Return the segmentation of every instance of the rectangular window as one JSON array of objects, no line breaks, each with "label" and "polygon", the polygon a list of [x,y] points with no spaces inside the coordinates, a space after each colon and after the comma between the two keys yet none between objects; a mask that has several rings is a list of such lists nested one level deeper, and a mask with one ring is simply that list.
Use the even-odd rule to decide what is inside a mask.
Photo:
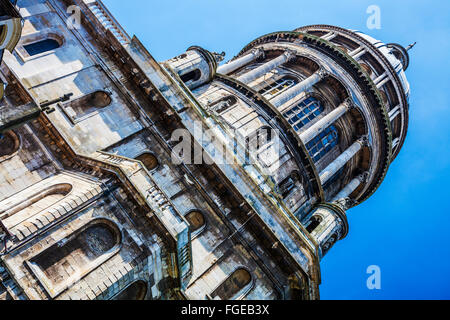
[{"label": "rectangular window", "polygon": [[338,144],[338,134],[336,129],[334,126],[330,126],[306,145],[307,148],[314,162],[317,162],[321,159]]},{"label": "rectangular window", "polygon": [[286,112],[285,111],[284,116],[296,131],[300,131],[302,127],[303,127],[312,121],[324,111],[324,109],[320,101],[312,97],[309,97]]},{"label": "rectangular window", "polygon": [[261,90],[258,92],[262,95],[267,99],[271,99],[292,87],[298,83],[298,80],[292,77],[290,77],[286,76],[286,77],[281,78],[270,84],[265,87]]}]

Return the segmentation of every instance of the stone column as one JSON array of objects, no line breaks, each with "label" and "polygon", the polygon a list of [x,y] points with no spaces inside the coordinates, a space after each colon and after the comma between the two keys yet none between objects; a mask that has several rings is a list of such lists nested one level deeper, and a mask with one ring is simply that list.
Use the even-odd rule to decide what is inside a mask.
[{"label": "stone column", "polygon": [[301,140],[306,144],[319,134],[324,130],[334,123],[342,116],[351,108],[351,101],[346,101],[341,104],[327,115],[320,119],[300,135]]},{"label": "stone column", "polygon": [[389,80],[387,73],[385,72],[373,80],[374,84],[378,87],[376,88],[382,88],[380,87]]},{"label": "stone column", "polygon": [[389,117],[391,122],[393,122],[396,117],[401,113],[401,109],[400,105],[398,105],[390,111],[389,112]]},{"label": "stone column", "polygon": [[230,73],[255,60],[264,55],[264,50],[260,48],[259,49],[255,49],[246,55],[243,56],[235,60],[229,62],[223,65],[218,67],[217,72],[217,73],[225,75],[230,74]]},{"label": "stone column", "polygon": [[360,175],[352,180],[334,197],[332,201],[338,201],[338,200],[347,198],[367,179],[368,173],[363,173],[365,174]]},{"label": "stone column", "polygon": [[360,57],[366,53],[366,50],[362,47],[360,47],[349,53],[349,54],[354,60],[358,60]]},{"label": "stone column", "polygon": [[257,79],[281,65],[295,58],[295,52],[288,50],[281,55],[246,73],[240,76],[238,79],[240,81],[247,84]]},{"label": "stone column", "polygon": [[337,36],[334,32],[330,32],[326,34],[321,37],[323,39],[329,41]]},{"label": "stone column", "polygon": [[298,95],[307,90],[324,78],[327,74],[325,70],[320,69],[320,70],[316,72],[312,75],[306,79],[296,85],[270,100],[273,105],[278,108],[288,101],[294,99]]},{"label": "stone column", "polygon": [[320,179],[322,184],[324,184],[338,172],[341,168],[345,166],[347,162],[351,160],[362,148],[365,143],[364,139],[359,139],[330,164],[320,173]]}]

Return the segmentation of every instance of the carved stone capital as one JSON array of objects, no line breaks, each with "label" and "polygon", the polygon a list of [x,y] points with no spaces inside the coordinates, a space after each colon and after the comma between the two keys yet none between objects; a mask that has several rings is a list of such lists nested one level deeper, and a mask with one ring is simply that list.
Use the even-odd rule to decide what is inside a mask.
[{"label": "carved stone capital", "polygon": [[221,53],[213,52],[212,53],[215,59],[218,63],[223,61],[226,55],[226,54],[223,50]]},{"label": "carved stone capital", "polygon": [[366,183],[368,181],[369,177],[369,172],[365,172],[361,174],[358,177],[358,178],[361,182],[362,183]]},{"label": "carved stone capital", "polygon": [[264,59],[265,57],[265,52],[263,48],[254,48],[256,49],[252,49],[251,52],[257,59]]},{"label": "carved stone capital", "polygon": [[367,135],[363,135],[365,136],[361,136],[358,140],[358,141],[361,145],[361,146],[365,147],[369,146],[369,139]]},{"label": "carved stone capital", "polygon": [[356,106],[351,98],[346,98],[343,103],[344,104],[346,105],[348,110],[350,110],[356,108]]},{"label": "carved stone capital", "polygon": [[287,58],[287,62],[294,60],[296,57],[296,52],[294,50],[288,49],[284,52],[284,54]]},{"label": "carved stone capital", "polygon": [[338,206],[345,211],[346,211],[350,208],[351,208],[354,203],[354,201],[347,197],[348,198],[337,199],[332,203]]},{"label": "carved stone capital", "polygon": [[327,77],[328,76],[328,72],[325,69],[321,68],[317,71],[316,70],[316,74],[321,78],[319,79],[323,79]]}]

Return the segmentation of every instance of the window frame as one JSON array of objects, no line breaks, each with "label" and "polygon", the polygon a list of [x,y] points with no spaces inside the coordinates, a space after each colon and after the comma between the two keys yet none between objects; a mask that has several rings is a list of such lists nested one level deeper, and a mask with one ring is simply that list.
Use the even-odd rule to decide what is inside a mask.
[{"label": "window frame", "polygon": [[[81,96],[71,100],[64,103],[60,102],[56,104],[63,113],[70,121],[74,125],[75,125],[85,120],[95,116],[99,114],[104,110],[112,105],[114,101],[111,92],[107,91],[103,89],[98,89],[85,94]],[[80,116],[77,116],[76,112],[72,109],[74,111],[75,115],[70,114],[67,109],[73,105],[73,104],[81,102],[82,99],[87,99],[88,96],[96,94],[97,93],[103,93],[109,96],[110,102],[106,105],[102,107],[94,107],[94,110],[87,112]]]},{"label": "window frame", "polygon": [[[216,114],[220,116],[224,114],[232,109],[236,106],[238,105],[238,98],[231,94],[221,98],[213,103],[209,105],[209,109],[213,111]],[[218,111],[217,109],[221,108],[221,103],[227,103],[226,101],[230,99],[235,101],[231,101],[231,103],[227,105],[225,110]]]},{"label": "window frame", "polygon": [[[14,140],[14,150],[13,152],[0,157],[0,164],[14,157],[18,154],[22,147],[22,141],[21,137],[17,132],[13,130],[10,130],[3,133],[4,136],[9,135],[10,139]],[[3,137],[4,140],[7,137]]]},{"label": "window frame", "polygon": [[[190,70],[179,75],[180,80],[186,85],[189,85],[198,81],[202,78],[202,72],[199,68],[195,68]],[[194,76],[187,79],[185,81],[184,78],[191,74]]]},{"label": "window frame", "polygon": [[[306,144],[307,151],[312,159],[316,164],[328,154],[334,147],[339,146],[339,139],[340,135],[337,127],[333,124],[328,127],[324,130],[312,140]],[[331,143],[330,141],[323,141],[326,139],[331,139]],[[317,149],[313,154],[313,151],[315,148]]]},{"label": "window frame", "polygon": [[[25,50],[30,57],[38,56],[48,52],[53,52],[57,49],[61,47],[61,45],[58,41],[54,39],[49,37],[49,38],[42,39],[38,41],[28,43],[23,45],[24,50]],[[56,46],[52,45],[56,43]],[[45,46],[49,46],[46,49]],[[40,45],[41,47],[38,46]]]},{"label": "window frame", "polygon": [[[44,248],[28,259],[24,262],[32,273],[43,287],[49,296],[54,299],[70,288],[74,284],[84,278],[118,253],[121,249],[123,245],[123,232],[119,224],[112,220],[104,217],[99,218],[95,218],[88,221],[82,226],[73,232],[45,248]],[[61,243],[67,243],[89,228],[97,224],[105,224],[117,232],[118,239],[116,245],[89,263],[89,265],[84,268],[84,270],[71,276],[65,281],[55,286],[52,282],[52,280],[48,278],[38,264],[34,263],[33,260],[35,259],[46,251],[51,249]]]},{"label": "window frame", "polygon": [[[186,221],[188,223],[190,234],[191,232],[191,240],[192,240],[199,236],[206,228],[208,223],[207,222],[206,216],[202,210],[196,209],[191,209],[193,210],[189,210],[183,217]],[[188,215],[193,213],[194,212],[199,212],[203,217],[204,222],[202,226],[201,226],[197,229],[192,231],[190,227],[191,227],[191,223],[190,222],[187,218]]]},{"label": "window frame", "polygon": [[[286,200],[291,196],[298,186],[295,184],[300,183],[301,183],[300,173],[296,170],[294,170],[277,185],[278,191],[283,200]],[[286,194],[283,191],[282,185],[286,183],[287,181],[288,180],[292,180],[292,184],[290,184],[291,188],[288,190]]]},{"label": "window frame", "polygon": [[[319,214],[314,214],[311,218],[309,223],[305,227],[307,231],[311,234],[317,229],[324,220],[324,218]],[[312,230],[309,230],[311,226],[313,223],[317,223]],[[317,218],[314,220],[312,219]]]},{"label": "window frame", "polygon": [[[144,151],[135,157],[134,156],[134,160],[141,162],[144,168],[150,173],[155,171],[159,168],[161,164],[158,158],[155,153],[148,150],[146,150]],[[145,155],[146,154],[150,155],[154,157],[157,163],[157,165],[152,169],[150,169],[146,167],[144,161],[137,159]]]},{"label": "window frame", "polygon": [[243,266],[237,266],[237,267],[233,269],[233,271],[228,274],[225,279],[218,284],[211,292],[211,293],[207,295],[213,299],[214,301],[217,296],[220,300],[223,300],[219,295],[213,296],[214,292],[221,286],[236,272],[241,269],[246,271],[250,276],[250,282],[247,284],[236,293],[224,301],[241,300],[246,297],[253,288],[255,284],[255,280],[251,271],[247,268]]},{"label": "window frame", "polygon": [[[245,138],[245,142],[246,150],[251,155],[250,151],[254,151],[256,155],[266,149],[262,148],[269,146],[267,145],[271,145],[275,137],[276,133],[274,129],[268,125],[264,125],[262,126],[251,133]],[[256,140],[256,145],[254,149],[250,149],[250,147],[251,143]],[[260,137],[266,137],[268,138],[260,142]],[[265,133],[260,133],[263,132]]]},{"label": "window frame", "polygon": [[[61,49],[65,46],[66,42],[65,38],[57,30],[53,30],[53,32],[39,32],[35,34],[27,35],[23,36],[20,41],[18,45],[16,46],[15,51],[23,62],[26,62],[30,60],[36,59],[47,56],[53,54],[57,52],[57,50]],[[25,46],[39,42],[46,39],[50,39],[54,40],[59,43],[59,47],[52,50],[47,51],[34,55],[30,55],[25,48]]]},{"label": "window frame", "polygon": [[312,123],[325,111],[325,107],[323,102],[320,98],[311,95],[306,97],[299,102],[296,103],[286,111],[283,112],[283,116],[289,123],[296,132],[301,132],[307,125]]},{"label": "window frame", "polygon": [[[269,83],[265,81],[265,86],[262,88],[258,90],[258,93],[265,98],[265,99],[270,100],[274,98],[284,92],[288,90],[299,83],[300,83],[300,80],[296,77],[292,75],[286,74],[280,77],[272,82]],[[293,83],[285,87],[280,90],[279,89],[281,86],[290,81]],[[276,93],[272,94],[269,95],[269,92],[274,90],[278,90]]]}]

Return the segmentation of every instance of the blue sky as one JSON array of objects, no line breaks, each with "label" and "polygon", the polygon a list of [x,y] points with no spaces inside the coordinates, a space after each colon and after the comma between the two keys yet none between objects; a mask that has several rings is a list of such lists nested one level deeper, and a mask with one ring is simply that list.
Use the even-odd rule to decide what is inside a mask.
[{"label": "blue sky", "polygon": [[[348,212],[350,232],[347,238],[337,244],[322,261],[321,299],[450,299],[450,195],[448,183],[450,179],[450,117],[449,113],[450,95],[449,69],[450,53],[450,2],[442,1],[318,0],[314,1],[284,0],[275,1],[263,0],[129,0],[103,0],[110,10],[130,35],[136,34],[157,60],[162,61],[180,54],[191,45],[198,45],[215,52],[226,51],[228,60],[250,41],[264,34],[311,24],[331,24],[365,32],[385,42],[395,42],[405,45],[417,40],[417,46],[410,52],[411,62],[407,74],[411,87],[410,126],[406,143],[396,161],[392,164],[385,182],[371,199]],[[381,269],[381,290],[368,291],[366,268],[371,265],[378,265]],[[368,30],[366,9],[373,4],[381,8],[381,30]]]}]

